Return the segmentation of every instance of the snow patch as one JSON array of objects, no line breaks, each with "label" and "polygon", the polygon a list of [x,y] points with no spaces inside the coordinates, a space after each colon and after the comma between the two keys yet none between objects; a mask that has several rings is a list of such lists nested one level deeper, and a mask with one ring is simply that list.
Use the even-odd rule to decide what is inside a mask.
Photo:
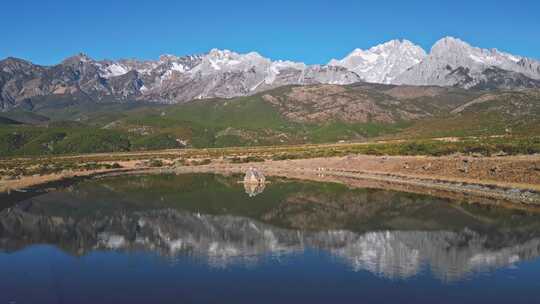
[{"label": "snow patch", "polygon": [[470,54],[469,56],[473,61],[483,64],[487,64],[486,60],[484,58],[477,56],[473,54]]},{"label": "snow patch", "polygon": [[212,68],[216,70],[221,70],[221,68],[216,61],[215,61],[211,59],[209,59],[209,61],[211,65]]},{"label": "snow patch", "polygon": [[185,71],[185,67],[182,65],[176,62],[173,62],[172,65],[171,69],[175,71],[177,71],[183,73]]},{"label": "snow patch", "polygon": [[102,77],[107,78],[119,76],[123,75],[129,72],[129,69],[117,63],[115,63],[106,67],[103,73]]}]

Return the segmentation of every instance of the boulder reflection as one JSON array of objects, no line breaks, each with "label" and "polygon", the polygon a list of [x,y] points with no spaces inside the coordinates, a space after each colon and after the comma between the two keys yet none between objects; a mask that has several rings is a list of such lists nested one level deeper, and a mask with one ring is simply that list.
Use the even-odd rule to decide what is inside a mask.
[{"label": "boulder reflection", "polygon": [[265,183],[243,183],[245,191],[246,194],[250,197],[254,197],[264,192],[266,185]]}]

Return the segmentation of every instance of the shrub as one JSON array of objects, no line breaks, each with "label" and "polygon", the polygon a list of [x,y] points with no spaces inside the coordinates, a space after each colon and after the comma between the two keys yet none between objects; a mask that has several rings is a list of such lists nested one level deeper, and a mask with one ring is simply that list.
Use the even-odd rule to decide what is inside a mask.
[{"label": "shrub", "polygon": [[162,161],[158,159],[150,159],[147,164],[150,167],[162,167],[164,165]]},{"label": "shrub", "polygon": [[258,162],[264,162],[265,160],[264,158],[256,156],[248,156],[246,157],[235,157],[229,158],[229,161],[232,163],[241,163]]},{"label": "shrub", "polygon": [[176,137],[170,134],[163,133],[161,134],[145,136],[132,141],[132,149],[137,150],[149,150],[168,149],[179,148],[184,147],[176,141]]},{"label": "shrub", "polygon": [[130,143],[126,135],[119,132],[108,130],[90,130],[83,132],[69,135],[58,143],[57,153],[85,153],[108,152],[115,152],[128,151],[130,147]]}]

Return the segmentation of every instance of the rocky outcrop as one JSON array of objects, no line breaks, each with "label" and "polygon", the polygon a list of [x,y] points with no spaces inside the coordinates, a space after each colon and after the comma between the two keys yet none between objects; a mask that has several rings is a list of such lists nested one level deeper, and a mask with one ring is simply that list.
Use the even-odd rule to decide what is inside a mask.
[{"label": "rocky outcrop", "polygon": [[265,182],[265,177],[262,172],[258,169],[253,167],[250,167],[246,172],[243,180],[244,184],[264,184]]},{"label": "rocky outcrop", "polygon": [[[280,93],[268,92],[261,97],[274,106],[289,120],[302,123],[322,123],[330,121],[339,121],[352,123],[357,122],[365,123],[369,122],[386,123],[412,119],[431,115],[412,103],[402,101],[389,95],[383,94],[385,88],[361,87],[353,88],[334,85],[314,85],[293,87]],[[395,111],[389,111],[388,107],[392,107]]]}]

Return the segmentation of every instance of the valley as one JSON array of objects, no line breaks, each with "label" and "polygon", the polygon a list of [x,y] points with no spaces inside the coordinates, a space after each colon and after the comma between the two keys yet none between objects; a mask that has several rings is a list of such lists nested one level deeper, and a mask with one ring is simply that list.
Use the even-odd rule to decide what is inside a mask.
[{"label": "valley", "polygon": [[[511,201],[523,204],[536,203],[540,172],[537,156],[540,152],[540,72],[537,61],[498,51],[475,48],[456,38],[446,37],[437,42],[429,53],[408,41],[394,40],[366,50],[356,49],[345,58],[322,66],[267,59],[256,53],[241,54],[230,51],[213,49],[208,54],[180,57],[165,55],[156,61],[120,60],[95,60],[83,54],[68,58],[57,65],[46,67],[11,57],[0,62],[0,80],[2,108],[0,115],[0,185],[3,192],[74,178],[153,171],[239,173],[252,164],[280,176],[343,182],[342,178],[373,181],[380,187],[393,187],[459,193]],[[351,173],[342,163],[354,164]]]},{"label": "valley", "polygon": [[540,303],[540,47],[540,1],[277,1],[110,1],[2,1],[0,61],[0,304],[35,303],[122,304],[210,303],[283,304],[354,303],[477,304]]}]

